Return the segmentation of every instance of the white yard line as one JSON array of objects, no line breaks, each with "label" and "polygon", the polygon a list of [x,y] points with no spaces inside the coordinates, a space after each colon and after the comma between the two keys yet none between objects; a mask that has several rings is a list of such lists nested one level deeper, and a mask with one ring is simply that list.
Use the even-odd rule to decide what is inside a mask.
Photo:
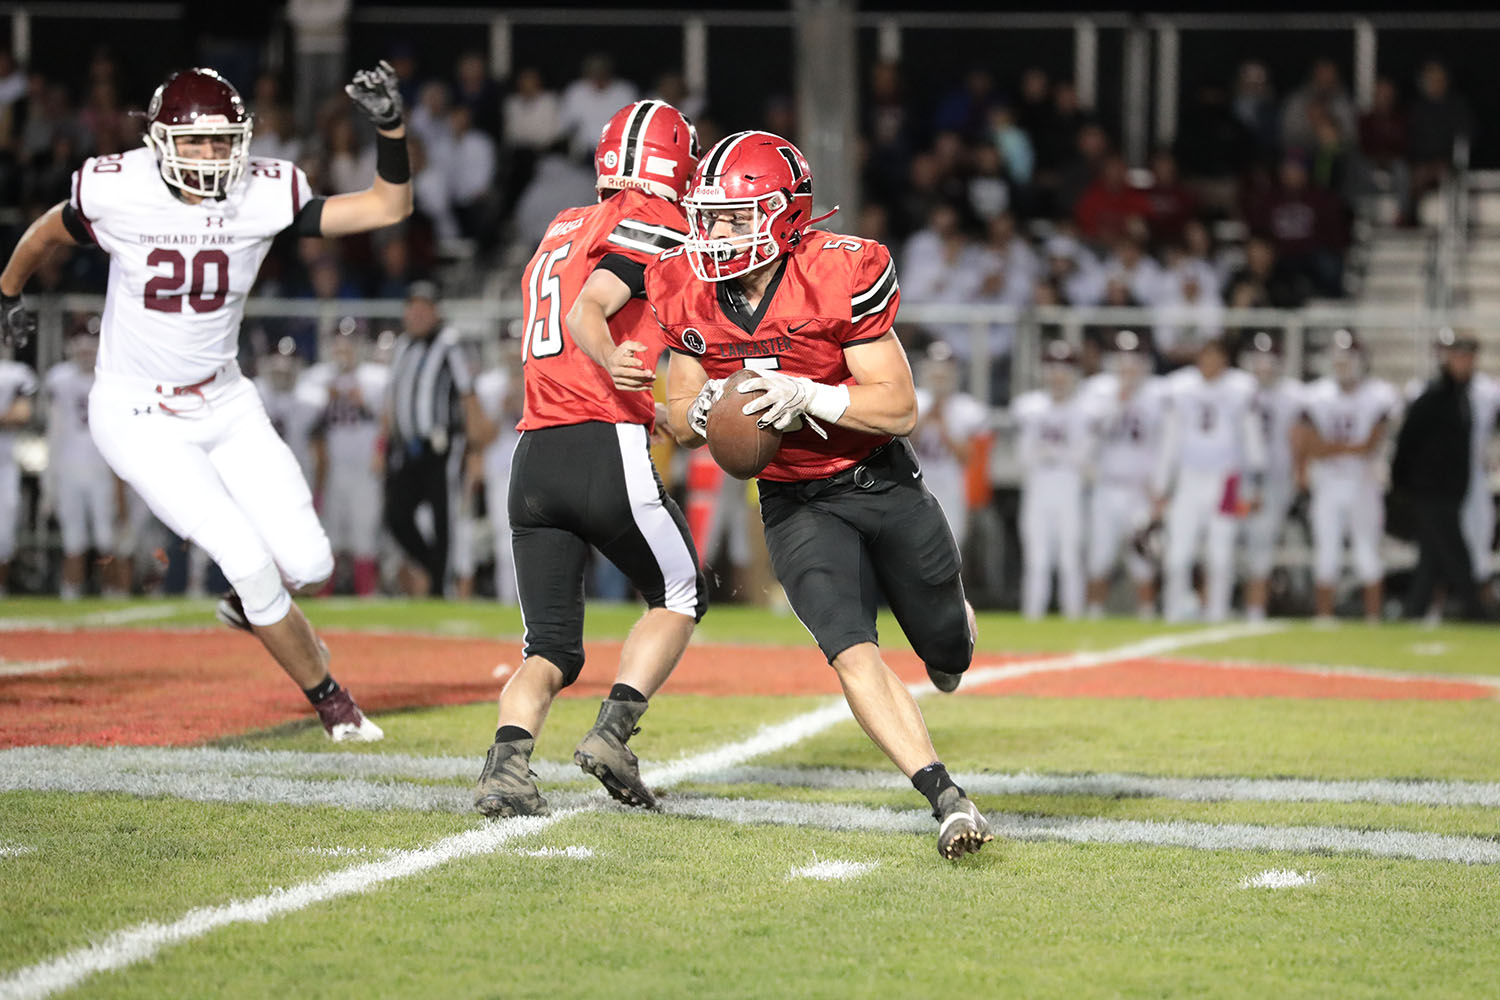
[{"label": "white yard line", "polygon": [[32,661],[11,661],[0,659],[0,677],[12,677],[54,672],[72,665],[74,661],[67,659],[56,659]]},{"label": "white yard line", "polygon": [[[24,968],[0,980],[0,1000],[32,1000],[67,989],[102,971],[124,968],[152,957],[165,947],[197,938],[219,927],[249,921],[261,921],[339,897],[364,892],[377,885],[432,869],[456,858],[494,852],[513,838],[542,831],[579,811],[569,808],[545,817],[501,821],[443,839],[426,848],[350,868],[292,888],[218,906],[194,909],[170,925],[150,922],[115,933],[97,943]],[[842,700],[764,729],[748,739],[645,770],[642,777],[653,785],[668,786],[714,770],[737,766],[755,757],[792,746],[851,717]],[[966,681],[972,686],[1026,673],[1082,668],[1165,653],[1183,648],[1275,631],[1278,625],[1238,625],[1168,635],[1099,652],[1049,658],[974,670]],[[913,693],[920,697],[934,692],[929,685],[912,685]]]},{"label": "white yard line", "polygon": [[0,618],[0,632],[36,630],[53,631],[86,628],[113,627],[172,617],[199,608],[199,603],[180,602],[150,603],[150,604],[72,616],[58,616],[42,618]]},{"label": "white yard line", "polygon": [[1190,666],[1212,669],[1233,670],[1279,670],[1312,676],[1347,677],[1409,683],[1465,683],[1492,688],[1500,695],[1500,676],[1479,674],[1451,673],[1429,673],[1419,674],[1394,670],[1354,666],[1229,659],[1231,660],[1190,660]]}]

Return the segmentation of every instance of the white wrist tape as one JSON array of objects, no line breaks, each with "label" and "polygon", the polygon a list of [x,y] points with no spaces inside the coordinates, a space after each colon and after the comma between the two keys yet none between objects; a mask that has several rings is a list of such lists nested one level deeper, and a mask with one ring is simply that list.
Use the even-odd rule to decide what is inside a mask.
[{"label": "white wrist tape", "polygon": [[807,414],[821,421],[831,424],[836,423],[849,406],[850,402],[849,388],[844,385],[832,386],[814,382],[813,393],[805,409]]}]

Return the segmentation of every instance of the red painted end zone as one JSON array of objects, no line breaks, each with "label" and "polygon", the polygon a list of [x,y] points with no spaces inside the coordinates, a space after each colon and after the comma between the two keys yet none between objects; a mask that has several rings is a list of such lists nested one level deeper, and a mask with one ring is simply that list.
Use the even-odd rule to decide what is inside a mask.
[{"label": "red painted end zone", "polygon": [[[62,669],[0,677],[0,746],[93,744],[188,745],[313,717],[304,699],[252,638],[226,631],[89,630],[72,633],[45,631],[5,633],[0,656],[10,664],[66,659],[73,664]],[[1049,697],[1160,698],[1242,697],[1468,699],[1493,698],[1492,688],[1476,683],[1314,674],[1275,666],[1222,668],[1182,661],[1149,660],[1030,675],[986,685],[979,692]],[[518,642],[338,632],[326,634],[334,655],[334,673],[372,714],[403,708],[471,703],[493,699],[503,682],[492,677],[497,664],[519,664]],[[837,694],[836,677],[813,647],[704,646],[692,646],[666,688],[667,692],[718,695]],[[598,698],[609,690],[619,652],[619,643],[590,643],[588,666],[568,696]],[[925,681],[925,673],[912,653],[892,652],[888,658],[905,681]],[[1018,659],[989,656],[986,667]]]}]

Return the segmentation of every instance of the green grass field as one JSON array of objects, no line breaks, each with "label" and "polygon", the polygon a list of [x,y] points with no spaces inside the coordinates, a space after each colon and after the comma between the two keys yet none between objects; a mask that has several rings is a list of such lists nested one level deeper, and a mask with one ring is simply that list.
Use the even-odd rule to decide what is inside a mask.
[{"label": "green grass field", "polygon": [[[1492,697],[1442,701],[1404,699],[1046,697],[963,694],[920,701],[940,752],[1002,832],[981,854],[953,865],[938,858],[924,802],[847,719],[721,763],[709,756],[836,702],[828,697],[675,695],[668,686],[632,743],[665,789],[662,815],[613,808],[567,762],[597,703],[567,698],[556,704],[535,755],[542,785],[559,812],[543,821],[489,823],[466,811],[469,790],[494,727],[493,702],[385,714],[383,744],[334,748],[311,722],[225,737],[197,751],[0,750],[0,924],[0,998],[53,996],[154,997],[928,997],[940,995],[1114,997],[1468,997],[1492,995],[1500,953],[1500,704]],[[1500,673],[1500,630],[1352,625],[1326,631],[1293,624],[1275,633],[1179,648],[1170,657],[1482,678]],[[484,605],[321,602],[310,610],[323,627],[466,636],[515,635],[515,611]],[[1032,624],[990,614],[981,618],[981,648],[990,654],[1106,651],[1180,630],[1131,621]],[[88,627],[206,627],[208,604],[121,605],[7,601],[0,626]],[[725,607],[705,620],[698,643],[807,644],[796,619]],[[634,609],[590,607],[590,636],[618,639],[634,620]],[[1245,887],[1266,872],[1297,873],[1286,888]],[[0,674],[0,714],[21,711]]]}]

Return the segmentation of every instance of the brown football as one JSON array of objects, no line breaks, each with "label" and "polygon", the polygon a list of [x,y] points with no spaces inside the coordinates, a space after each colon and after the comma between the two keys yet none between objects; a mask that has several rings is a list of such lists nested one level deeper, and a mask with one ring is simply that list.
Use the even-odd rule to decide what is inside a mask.
[{"label": "brown football", "polygon": [[710,452],[716,463],[734,478],[746,480],[756,477],[778,452],[783,434],[775,429],[762,429],[757,426],[758,415],[743,414],[743,407],[757,397],[756,393],[740,393],[737,386],[748,379],[759,377],[760,373],[751,368],[736,373],[726,380],[723,394],[710,410],[707,419],[707,439]]}]

